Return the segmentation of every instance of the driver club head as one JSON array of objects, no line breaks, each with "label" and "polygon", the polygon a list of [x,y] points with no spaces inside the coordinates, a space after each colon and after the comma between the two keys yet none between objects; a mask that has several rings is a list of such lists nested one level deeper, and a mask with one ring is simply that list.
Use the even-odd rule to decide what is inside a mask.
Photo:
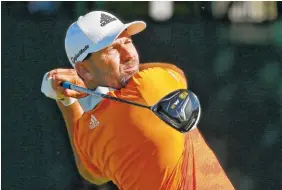
[{"label": "driver club head", "polygon": [[156,104],[151,108],[152,110],[157,116],[179,132],[184,133],[190,131],[194,126],[198,124],[200,117],[201,113],[201,109],[199,100],[196,95],[192,92],[186,89],[181,89],[173,92],[172,92],[164,97]]}]

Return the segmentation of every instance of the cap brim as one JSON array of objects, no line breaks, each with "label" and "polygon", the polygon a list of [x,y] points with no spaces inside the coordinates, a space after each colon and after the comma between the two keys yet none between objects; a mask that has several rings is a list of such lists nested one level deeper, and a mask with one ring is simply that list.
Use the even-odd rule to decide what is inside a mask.
[{"label": "cap brim", "polygon": [[115,40],[119,37],[121,33],[127,29],[127,30],[130,35],[134,35],[142,31],[146,28],[146,23],[142,21],[135,21],[130,23],[124,24],[124,26],[122,28],[118,29],[119,32],[113,35],[105,37],[103,41],[98,44],[95,45],[88,49],[90,50],[87,51],[92,52],[96,52],[101,50],[107,47],[111,44],[112,44],[114,40]]},{"label": "cap brim", "polygon": [[126,28],[125,26],[124,30],[127,29],[127,30],[130,35],[134,35],[142,31],[146,28],[146,23],[142,21],[135,21],[127,24],[125,24]]},{"label": "cap brim", "polygon": [[127,28],[127,31],[130,35],[134,35],[141,32],[142,31],[146,28],[146,23],[142,21],[136,21],[129,23],[125,24],[125,25],[122,29],[116,36],[114,39],[114,40],[118,38],[122,32],[124,32]]}]

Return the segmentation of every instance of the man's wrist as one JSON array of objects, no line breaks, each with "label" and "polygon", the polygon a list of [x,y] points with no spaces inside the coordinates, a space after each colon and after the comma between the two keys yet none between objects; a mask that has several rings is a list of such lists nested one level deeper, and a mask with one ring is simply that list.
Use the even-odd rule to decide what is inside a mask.
[{"label": "man's wrist", "polygon": [[66,98],[60,99],[61,103],[65,106],[69,106],[75,103],[77,100],[76,98],[68,97],[64,97]]}]

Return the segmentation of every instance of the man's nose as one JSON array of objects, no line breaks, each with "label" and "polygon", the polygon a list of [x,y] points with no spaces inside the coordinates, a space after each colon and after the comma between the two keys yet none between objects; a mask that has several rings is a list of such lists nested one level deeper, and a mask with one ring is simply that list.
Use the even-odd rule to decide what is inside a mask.
[{"label": "man's nose", "polygon": [[129,48],[124,45],[121,45],[120,47],[121,57],[122,61],[126,62],[132,59],[133,58],[133,54],[131,52]]}]

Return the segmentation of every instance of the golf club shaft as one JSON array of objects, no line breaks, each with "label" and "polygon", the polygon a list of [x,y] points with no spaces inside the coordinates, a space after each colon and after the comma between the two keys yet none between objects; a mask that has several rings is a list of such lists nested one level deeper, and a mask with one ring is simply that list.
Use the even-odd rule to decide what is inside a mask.
[{"label": "golf club shaft", "polygon": [[69,82],[65,81],[66,82],[62,82],[61,85],[64,88],[74,90],[80,92],[87,93],[85,94],[93,95],[104,98],[109,99],[116,101],[125,103],[141,107],[149,109],[151,109],[151,106],[147,106],[142,104],[137,103],[122,99],[116,97],[110,96],[106,94],[100,93],[90,89],[85,88],[78,86],[75,85]]}]

